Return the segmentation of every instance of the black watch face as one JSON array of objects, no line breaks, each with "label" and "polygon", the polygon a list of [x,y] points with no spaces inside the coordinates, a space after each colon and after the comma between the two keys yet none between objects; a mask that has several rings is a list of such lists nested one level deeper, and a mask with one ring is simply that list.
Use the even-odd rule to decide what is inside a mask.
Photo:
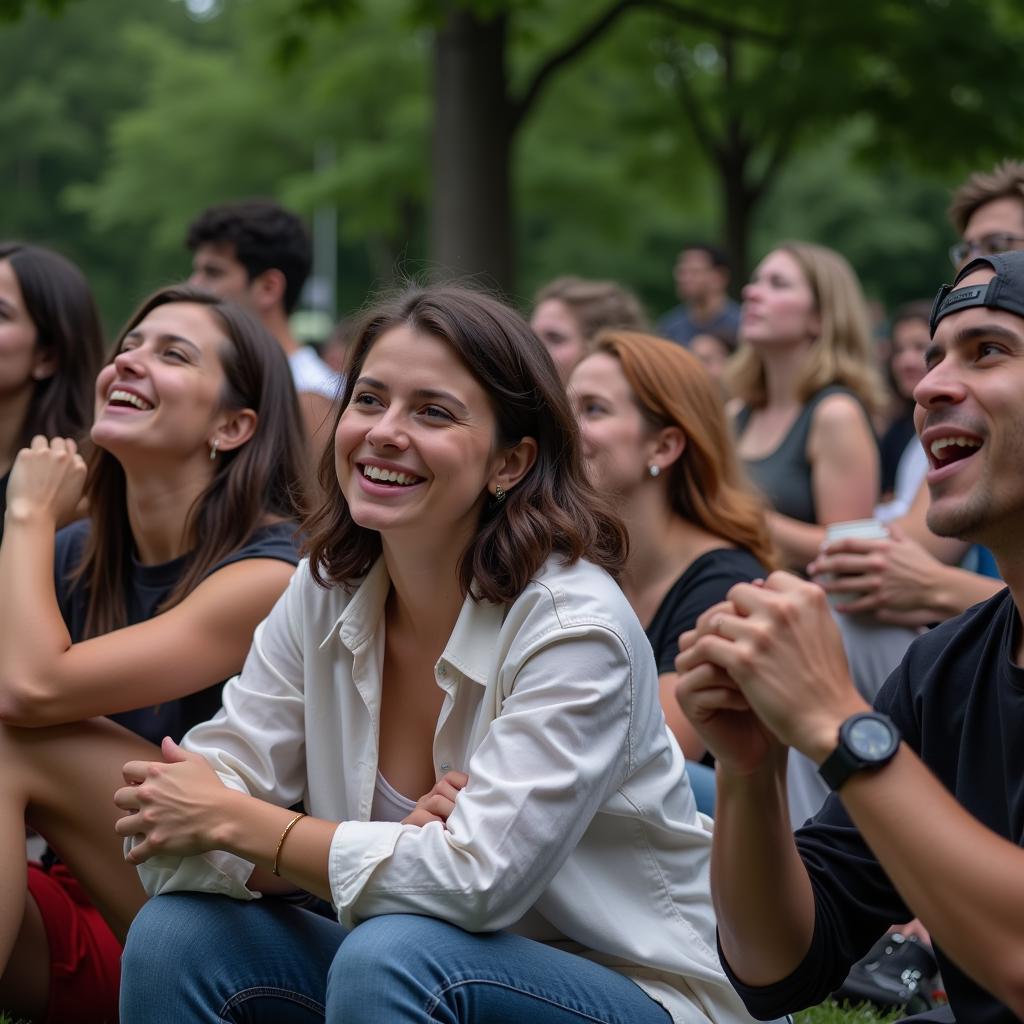
[{"label": "black watch face", "polygon": [[893,734],[886,724],[874,718],[865,717],[851,724],[848,734],[848,743],[858,757],[871,761],[883,758],[891,751],[893,743]]}]

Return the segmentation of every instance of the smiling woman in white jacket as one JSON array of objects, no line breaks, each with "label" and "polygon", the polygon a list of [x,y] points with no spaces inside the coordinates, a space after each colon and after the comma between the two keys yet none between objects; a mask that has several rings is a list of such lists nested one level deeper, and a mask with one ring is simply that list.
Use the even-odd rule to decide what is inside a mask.
[{"label": "smiling woman in white jacket", "polygon": [[678,748],[664,725],[650,644],[613,578],[624,558],[625,534],[584,480],[575,422],[548,355],[521,319],[494,299],[444,287],[407,294],[369,317],[353,349],[334,439],[320,470],[327,502],[309,524],[309,557],[255,637],[245,668],[226,688],[222,713],[189,733],[181,748],[165,741],[163,763],[129,762],[115,800],[126,812],[117,827],[152,899],[131,928],[123,962],[122,1019],[130,1021],[478,1022],[527,1019],[543,1024],[584,1020],[654,1024],[749,1020],[718,964],[708,882],[709,831],[695,809]]}]

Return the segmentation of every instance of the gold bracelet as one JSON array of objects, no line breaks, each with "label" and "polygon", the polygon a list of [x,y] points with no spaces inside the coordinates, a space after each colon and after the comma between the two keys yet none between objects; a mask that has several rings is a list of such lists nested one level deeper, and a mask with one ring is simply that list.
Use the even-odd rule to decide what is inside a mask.
[{"label": "gold bracelet", "polygon": [[282,848],[285,841],[290,832],[300,819],[308,815],[304,812],[299,812],[291,819],[284,829],[277,845],[272,868],[273,875],[280,877],[279,866],[279,859]]}]

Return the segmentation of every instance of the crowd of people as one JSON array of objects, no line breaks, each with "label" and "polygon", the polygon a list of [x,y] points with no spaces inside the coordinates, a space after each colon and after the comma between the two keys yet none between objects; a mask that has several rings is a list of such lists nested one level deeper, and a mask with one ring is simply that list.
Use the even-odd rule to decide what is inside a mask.
[{"label": "crowd of people", "polygon": [[[1024,164],[1007,161],[954,192],[954,284],[874,325],[854,271],[837,251],[804,242],[782,241],[762,257],[734,303],[727,258],[713,244],[684,245],[674,271],[681,304],[652,326],[639,300],[620,283],[563,276],[538,291],[529,320],[496,297],[454,284],[411,287],[376,304],[332,340],[331,367],[289,327],[311,264],[302,220],[270,200],[211,206],[185,232],[191,276],[146,298],[107,352],[85,276],[60,254],[32,244],[0,244],[0,778],[0,1009],[34,1022],[488,1022],[688,1024],[775,1020],[825,999],[890,929],[933,947],[949,1004],[914,1019],[994,1024],[1024,1015],[1024,757],[1016,740],[1024,679],[1017,524],[1024,510],[1020,385],[1024,384]],[[26,858],[26,827],[46,841],[40,860]]]}]

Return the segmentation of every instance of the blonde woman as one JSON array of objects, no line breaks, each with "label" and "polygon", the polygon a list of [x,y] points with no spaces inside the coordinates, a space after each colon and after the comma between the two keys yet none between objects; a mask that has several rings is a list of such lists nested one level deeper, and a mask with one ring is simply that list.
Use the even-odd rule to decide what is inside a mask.
[{"label": "blonde woman", "polygon": [[879,489],[879,458],[869,417],[880,401],[882,388],[871,359],[869,326],[860,286],[844,257],[822,246],[793,242],[778,246],[761,261],[743,292],[742,347],[729,374],[729,385],[739,404],[736,420],[738,451],[750,475],[774,509],[768,521],[777,548],[788,565],[801,571],[817,552],[829,523],[871,517]]}]

